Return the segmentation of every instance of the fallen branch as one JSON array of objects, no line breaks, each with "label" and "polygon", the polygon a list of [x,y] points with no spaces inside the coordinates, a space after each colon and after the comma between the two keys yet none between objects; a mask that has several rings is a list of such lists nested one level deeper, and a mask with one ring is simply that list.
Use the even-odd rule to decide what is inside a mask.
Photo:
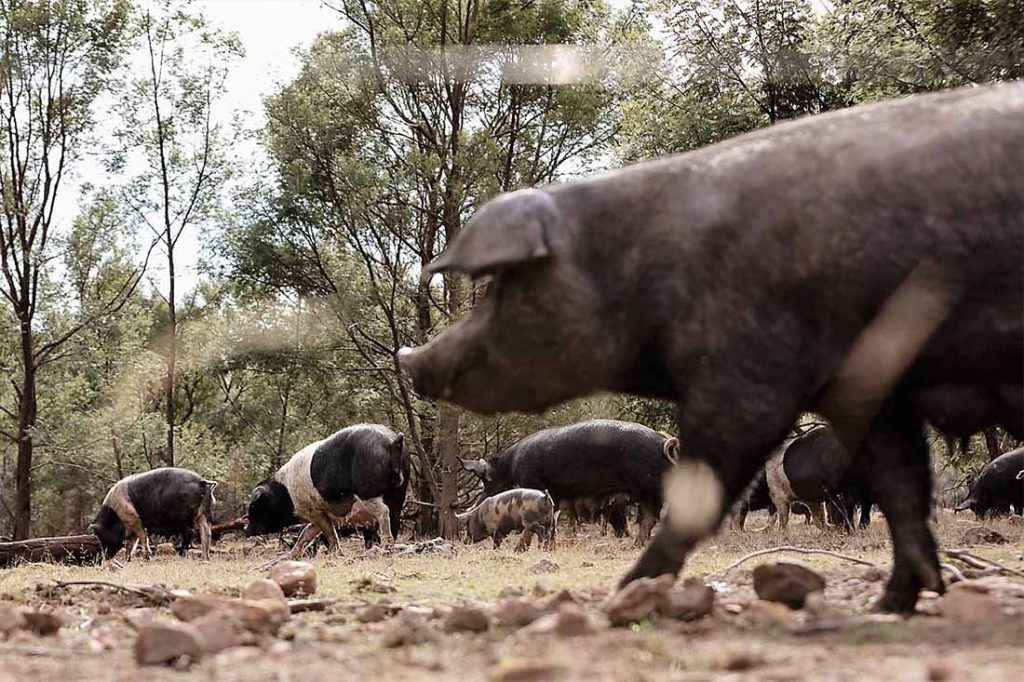
[{"label": "fallen branch", "polygon": [[318,612],[323,611],[336,603],[336,599],[314,599],[310,600],[289,600],[288,604],[291,614],[306,612]]},{"label": "fallen branch", "polygon": [[742,557],[728,566],[724,569],[712,575],[724,575],[747,561],[754,558],[774,553],[785,552],[790,552],[802,554],[817,554],[830,556],[870,567],[877,567],[874,563],[868,561],[826,550],[818,549],[810,549],[791,546],[781,546],[753,552]]},{"label": "fallen branch", "polygon": [[0,543],[0,567],[10,567],[19,563],[54,562],[80,565],[100,563],[102,553],[102,548],[97,537],[91,534],[82,535],[38,538],[22,541]]},{"label": "fallen branch", "polygon": [[106,581],[86,580],[79,580],[75,581],[56,581],[53,588],[63,588],[75,586],[100,586],[135,595],[159,603],[165,603],[171,600],[171,595],[166,588],[159,586],[132,586],[119,584]]},{"label": "fallen branch", "polygon": [[224,523],[213,525],[211,528],[211,540],[216,543],[225,533],[244,530],[248,520],[247,517],[243,516]]},{"label": "fallen branch", "polygon": [[962,572],[956,567],[951,564],[947,563],[941,563],[940,568],[947,571],[952,574],[953,578],[958,582],[963,582],[967,579]]},{"label": "fallen branch", "polygon": [[994,570],[1002,574],[1024,578],[1024,572],[1004,566],[993,560],[970,553],[963,550],[955,549],[940,550],[941,553],[958,560],[973,568],[984,570]]}]

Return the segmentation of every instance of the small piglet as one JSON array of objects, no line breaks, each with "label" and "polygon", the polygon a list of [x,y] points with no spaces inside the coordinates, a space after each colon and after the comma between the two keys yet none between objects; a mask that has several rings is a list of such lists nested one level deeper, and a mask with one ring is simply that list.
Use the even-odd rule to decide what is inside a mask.
[{"label": "small piglet", "polygon": [[548,492],[525,488],[517,488],[486,498],[472,510],[457,515],[458,521],[467,523],[467,542],[477,543],[490,536],[496,550],[503,540],[510,532],[523,531],[514,551],[524,551],[529,548],[534,534],[540,535],[550,549],[554,545],[555,525],[555,506]]}]

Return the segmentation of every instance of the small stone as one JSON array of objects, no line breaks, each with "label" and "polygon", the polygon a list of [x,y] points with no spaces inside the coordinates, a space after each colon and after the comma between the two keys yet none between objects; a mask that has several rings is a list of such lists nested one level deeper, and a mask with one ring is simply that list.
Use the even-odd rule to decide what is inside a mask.
[{"label": "small stone", "polygon": [[189,664],[199,659],[201,655],[201,650],[195,630],[189,625],[172,622],[157,622],[146,625],[140,630],[134,646],[135,659],[139,665],[173,664],[179,661]]},{"label": "small stone", "polygon": [[723,609],[728,613],[732,615],[736,615],[741,614],[744,610],[744,605],[737,603],[727,603],[723,605]]},{"label": "small stone", "polygon": [[437,636],[422,618],[415,615],[402,612],[392,620],[382,639],[382,644],[388,648],[394,648],[418,644],[435,640]]},{"label": "small stone", "polygon": [[0,604],[0,634],[6,637],[19,630],[24,626],[25,620],[20,610],[7,604]]},{"label": "small stone", "polygon": [[791,631],[795,630],[801,625],[798,615],[787,606],[779,602],[763,600],[757,600],[749,604],[745,612],[745,616],[752,625],[763,627],[777,627]]},{"label": "small stone", "polygon": [[191,623],[197,636],[198,643],[204,654],[214,654],[231,647],[244,644],[246,632],[236,616],[225,610],[218,610],[199,618]]},{"label": "small stone", "polygon": [[953,679],[953,672],[946,663],[930,663],[927,668],[927,679],[931,682],[944,682],[947,680]]},{"label": "small stone", "polygon": [[577,598],[567,589],[563,589],[549,599],[546,605],[546,610],[555,610],[562,604],[578,604]]},{"label": "small stone", "polygon": [[963,534],[961,540],[961,544],[966,545],[995,544],[1006,544],[1009,542],[1008,538],[1001,533],[995,530],[985,526],[975,526],[966,530]]},{"label": "small stone", "polygon": [[197,596],[174,600],[171,605],[171,613],[182,621],[190,622],[216,610],[224,610],[234,615],[248,631],[260,633],[276,633],[280,627],[290,616],[290,610],[286,602],[272,599],[256,600],[230,599],[213,595],[197,595]]},{"label": "small stone", "polygon": [[663,575],[656,578],[641,578],[630,583],[617,592],[605,605],[604,611],[613,626],[623,626],[642,620],[657,611],[663,608],[667,601],[667,596],[676,578],[671,575]]},{"label": "small stone", "polygon": [[502,588],[498,595],[498,599],[503,599],[511,597],[519,597],[523,596],[523,591],[520,587],[507,586]]},{"label": "small stone", "polygon": [[871,566],[865,569],[861,574],[862,579],[867,582],[876,582],[881,581],[884,577],[884,572],[878,567]]},{"label": "small stone", "polygon": [[526,598],[512,598],[499,601],[494,613],[495,617],[499,624],[509,627],[516,628],[528,625],[536,620],[543,614],[543,610],[531,600]]},{"label": "small stone", "polygon": [[539,583],[535,583],[531,591],[531,595],[536,598],[541,598],[546,596],[549,594],[549,590]]},{"label": "small stone", "polygon": [[526,634],[556,634],[563,637],[572,637],[592,634],[597,631],[597,627],[590,617],[575,604],[562,604],[555,613],[546,614],[522,630]]},{"label": "small stone", "polygon": [[364,576],[351,582],[354,592],[371,592],[381,594],[395,593],[398,590],[387,580],[377,576]]},{"label": "small stone", "polygon": [[845,618],[844,613],[834,606],[827,602],[822,592],[813,592],[807,595],[804,604],[804,609],[812,620],[820,622],[831,621],[838,621]]},{"label": "small stone", "polygon": [[963,590],[950,592],[942,599],[941,606],[943,615],[954,620],[965,623],[979,623],[990,622],[999,617],[1001,612],[1000,603],[989,595]]},{"label": "small stone", "polygon": [[386,619],[389,614],[389,609],[379,603],[374,603],[366,606],[357,611],[356,616],[357,621],[364,624],[381,622]]},{"label": "small stone", "polygon": [[763,600],[783,603],[793,609],[801,609],[808,594],[824,590],[826,584],[823,577],[805,565],[797,562],[781,561],[762,564],[753,570],[753,581],[755,593]]},{"label": "small stone", "polygon": [[158,620],[159,616],[158,612],[155,608],[145,607],[143,608],[134,608],[128,609],[123,613],[123,617],[130,627],[137,631],[141,630],[142,627]]},{"label": "small stone", "polygon": [[565,668],[553,664],[537,663],[526,663],[503,666],[489,675],[489,679],[495,682],[545,682],[563,677],[566,672]]},{"label": "small stone", "polygon": [[714,606],[715,596],[714,588],[698,579],[688,578],[681,589],[668,590],[667,598],[661,607],[661,613],[665,616],[679,620],[688,621],[699,619],[711,613]]},{"label": "small stone", "polygon": [[489,619],[486,613],[480,608],[469,606],[459,606],[452,609],[445,619],[445,629],[449,632],[458,632],[462,631],[471,632],[483,632],[489,629]]},{"label": "small stone", "polygon": [[23,618],[22,628],[37,635],[44,636],[56,634],[64,624],[64,620],[61,615],[50,611],[27,610],[23,610],[21,614]]},{"label": "small stone", "polygon": [[582,562],[581,563],[581,568],[590,568],[595,566],[594,562],[584,561]]},{"label": "small stone", "polygon": [[285,561],[277,564],[271,569],[270,579],[277,583],[287,597],[306,595],[310,595],[316,592],[317,586],[317,574],[314,566],[308,562],[292,561]]},{"label": "small stone", "polygon": [[543,574],[553,573],[558,571],[560,567],[557,563],[548,559],[542,559],[528,568],[529,573],[536,575]]},{"label": "small stone", "polygon": [[278,583],[272,580],[263,578],[254,580],[249,583],[243,588],[242,595],[243,599],[254,600],[270,599],[285,602],[287,599],[283,590]]}]

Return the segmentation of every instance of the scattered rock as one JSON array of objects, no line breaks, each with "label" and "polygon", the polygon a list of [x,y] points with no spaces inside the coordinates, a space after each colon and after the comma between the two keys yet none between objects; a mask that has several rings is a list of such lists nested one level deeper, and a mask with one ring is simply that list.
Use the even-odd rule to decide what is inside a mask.
[{"label": "scattered rock", "polygon": [[747,606],[744,615],[751,625],[759,627],[778,627],[790,631],[796,630],[800,625],[799,616],[787,606],[779,602],[763,600],[756,600]]},{"label": "scattered rock", "polygon": [[686,621],[696,620],[710,614],[714,606],[715,594],[714,589],[709,585],[704,584],[702,580],[694,578],[688,578],[681,589],[669,590],[666,599],[661,605],[661,613],[671,618]]},{"label": "scattered rock", "polygon": [[285,593],[279,584],[272,580],[263,578],[254,580],[247,584],[242,593],[243,599],[254,600],[261,600],[266,599],[273,600],[286,601]]},{"label": "scattered rock", "polygon": [[228,648],[246,643],[246,632],[236,616],[226,610],[218,610],[197,619],[191,623],[197,636],[197,639],[203,654],[214,654]]},{"label": "scattered rock", "polygon": [[172,543],[162,543],[157,545],[155,549],[155,554],[158,556],[174,556],[176,553],[176,549]]},{"label": "scattered rock", "polygon": [[867,582],[876,582],[880,581],[885,577],[884,573],[880,568],[872,566],[873,567],[866,567],[861,574],[862,579]]},{"label": "scattered rock", "polygon": [[529,573],[536,575],[543,574],[553,573],[558,571],[560,567],[557,563],[548,559],[542,559],[528,568]]},{"label": "scattered rock", "polygon": [[450,543],[442,538],[438,537],[428,541],[424,541],[415,543],[403,544],[396,543],[392,548],[392,553],[401,555],[431,553],[444,554],[451,554],[455,553],[455,547]]},{"label": "scattered rock", "polygon": [[579,602],[577,598],[567,589],[562,589],[562,590],[549,599],[546,605],[546,610],[555,610],[562,604],[578,604]]},{"label": "scattered rock", "polygon": [[418,644],[435,640],[437,636],[420,616],[405,612],[401,612],[397,617],[392,620],[382,639],[384,647],[393,648]]},{"label": "scattered rock", "polygon": [[990,622],[999,616],[1001,612],[999,601],[986,594],[964,590],[957,590],[949,593],[942,599],[941,606],[943,615],[959,622],[968,623],[975,623]]},{"label": "scattered rock", "polygon": [[1005,544],[1009,542],[1008,538],[999,532],[986,526],[975,526],[966,530],[963,534],[961,540],[961,544],[968,545],[991,544]]},{"label": "scattered rock", "polygon": [[175,600],[170,606],[172,614],[182,621],[191,622],[214,611],[223,610],[235,616],[246,630],[259,633],[276,633],[280,627],[291,615],[287,602],[282,600],[266,599],[260,600],[230,599],[213,595],[198,595]]},{"label": "scattered rock", "polygon": [[763,600],[783,603],[793,609],[801,609],[808,594],[824,590],[826,584],[823,577],[802,563],[787,561],[763,563],[753,570],[753,581],[755,593]]},{"label": "scattered rock", "polygon": [[530,599],[522,598],[510,598],[499,602],[494,613],[495,617],[499,624],[509,627],[516,628],[526,626],[538,619],[543,613],[542,609]]},{"label": "scattered rock", "polygon": [[380,604],[374,603],[366,606],[357,611],[356,616],[357,621],[364,624],[381,622],[389,616],[389,609]]},{"label": "scattered rock", "polygon": [[59,614],[48,611],[29,610],[25,609],[21,613],[24,623],[22,627],[27,630],[41,636],[49,636],[57,633],[64,623],[63,617]]},{"label": "scattered rock", "polygon": [[355,592],[372,592],[382,594],[395,593],[397,590],[387,579],[380,576],[372,575],[374,576],[364,576],[352,581],[351,584]]},{"label": "scattered rock", "polygon": [[317,586],[317,574],[314,566],[308,562],[292,561],[285,561],[277,564],[271,569],[270,578],[280,586],[284,594],[288,597],[310,595],[316,592]]},{"label": "scattered rock", "polygon": [[502,588],[498,595],[498,599],[503,599],[511,597],[518,597],[523,596],[523,591],[520,587],[507,586]]},{"label": "scattered rock", "polygon": [[150,665],[179,663],[190,664],[201,657],[201,650],[195,630],[190,625],[172,622],[156,622],[143,626],[134,645],[135,659],[139,665]]},{"label": "scattered rock", "polygon": [[593,567],[596,565],[594,563],[587,561],[583,561],[581,564],[581,568],[588,568]]},{"label": "scattered rock", "polygon": [[527,634],[549,634],[553,633],[565,637],[572,637],[593,634],[598,628],[592,618],[574,604],[562,604],[555,613],[546,614],[525,628],[521,631]]},{"label": "scattered rock", "polygon": [[24,617],[19,609],[7,604],[0,604],[0,635],[7,637],[24,627],[25,621]]},{"label": "scattered rock", "polygon": [[807,612],[810,619],[821,622],[843,620],[846,616],[841,610],[826,601],[824,594],[821,592],[812,592],[806,596],[803,609]]},{"label": "scattered rock", "polygon": [[135,608],[127,609],[123,614],[124,619],[132,629],[138,631],[144,626],[156,621],[159,617],[158,611],[155,608],[146,607],[142,608]]},{"label": "scattered rock", "polygon": [[495,682],[545,682],[563,677],[566,672],[565,668],[553,664],[537,663],[526,663],[523,664],[504,666],[489,675],[489,679]]},{"label": "scattered rock", "polygon": [[613,595],[604,607],[604,611],[613,626],[622,626],[642,620],[651,614],[661,609],[668,599],[667,595],[675,580],[675,576],[663,575],[656,578],[641,578],[630,583]]},{"label": "scattered rock", "polygon": [[486,613],[480,608],[471,606],[457,606],[451,610],[445,619],[445,629],[450,632],[457,632],[461,631],[474,632],[482,632],[489,629],[489,619]]}]

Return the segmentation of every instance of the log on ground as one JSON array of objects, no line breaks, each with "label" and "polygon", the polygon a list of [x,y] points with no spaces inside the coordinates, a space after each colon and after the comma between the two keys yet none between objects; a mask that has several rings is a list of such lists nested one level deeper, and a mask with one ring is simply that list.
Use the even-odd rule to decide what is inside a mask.
[{"label": "log on ground", "polygon": [[20,563],[44,562],[74,564],[80,565],[98,563],[102,560],[102,548],[97,536],[90,534],[38,538],[22,541],[0,543],[0,567],[10,567]]}]

